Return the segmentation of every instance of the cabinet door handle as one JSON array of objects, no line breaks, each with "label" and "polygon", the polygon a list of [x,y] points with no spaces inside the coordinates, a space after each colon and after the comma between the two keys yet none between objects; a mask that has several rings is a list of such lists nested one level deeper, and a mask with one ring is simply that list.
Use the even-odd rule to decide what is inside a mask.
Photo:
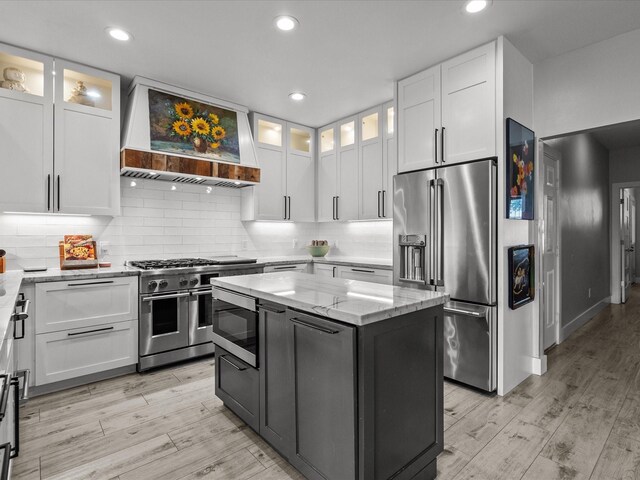
[{"label": "cabinet door handle", "polygon": [[239,366],[232,362],[226,358],[226,355],[224,355],[219,358],[222,360],[223,360],[234,368],[239,371],[243,371],[247,369],[247,367]]},{"label": "cabinet door handle", "polygon": [[47,211],[50,211],[51,207],[51,176],[49,173],[47,176]]},{"label": "cabinet door handle", "polygon": [[289,196],[287,196],[288,202],[288,214],[287,219],[290,220],[291,218],[291,197]]},{"label": "cabinet door handle", "polygon": [[375,273],[375,270],[360,269],[356,268],[351,268],[351,271],[355,272],[370,273]]},{"label": "cabinet door handle", "polygon": [[0,445],[0,450],[5,450],[3,457],[2,465],[0,473],[2,479],[9,479],[10,462],[11,456],[11,443],[7,441],[7,443]]},{"label": "cabinet door handle", "polygon": [[22,394],[20,398],[21,402],[29,399],[29,393],[30,373],[31,375],[30,369],[25,369],[23,370],[19,370],[15,372],[17,378],[22,377],[23,379],[23,389]]},{"label": "cabinet door handle", "polygon": [[335,195],[333,198],[333,220],[337,220],[337,198]]},{"label": "cabinet door handle", "polygon": [[337,267],[333,266],[335,267],[332,267],[332,274],[333,278],[336,278],[336,273]]},{"label": "cabinet door handle", "polygon": [[6,411],[8,403],[8,399],[10,391],[11,384],[11,380],[7,374],[0,375],[0,379],[2,379],[2,390],[0,394],[0,422],[4,419],[6,415]]},{"label": "cabinet door handle", "polygon": [[386,190],[382,190],[382,217],[385,218],[386,218]]},{"label": "cabinet door handle", "polygon": [[339,220],[339,196],[336,196],[336,220]]},{"label": "cabinet door handle", "polygon": [[284,199],[284,214],[283,219],[286,220],[287,218],[287,197],[285,194]]},{"label": "cabinet door handle", "polygon": [[277,314],[281,314],[285,312],[285,310],[280,310],[273,308],[268,307],[263,305],[260,305],[258,309]]},{"label": "cabinet door handle", "polygon": [[19,425],[20,421],[19,402],[20,402],[19,389],[19,377],[15,376],[11,378],[10,386],[14,387],[14,417],[13,421],[14,425],[14,446],[11,450],[11,458],[18,457],[20,449],[20,429]]},{"label": "cabinet door handle", "polygon": [[[14,322],[14,330],[13,339],[23,339],[25,336],[25,327],[24,322],[28,317],[28,313],[30,302],[29,298],[25,300],[19,300],[16,305],[18,307],[22,307],[22,311],[19,313],[15,313],[11,316]],[[21,320],[21,334],[17,336],[17,322]]]},{"label": "cabinet door handle", "polygon": [[377,194],[378,195],[377,198],[378,206],[377,204],[378,210],[378,218],[381,218],[381,191],[378,191]]},{"label": "cabinet door handle", "polygon": [[60,211],[60,175],[58,175],[57,178],[57,210]]},{"label": "cabinet door handle", "polygon": [[79,332],[68,333],[69,337],[87,334],[93,333],[104,332],[109,331],[115,329],[113,328],[115,327],[111,326],[110,327],[106,327],[87,331]]},{"label": "cabinet door handle", "polygon": [[292,322],[308,328],[320,331],[324,333],[331,334],[335,334],[339,333],[339,330],[334,330],[305,322],[297,318],[292,318],[291,320]]},{"label": "cabinet door handle", "polygon": [[445,163],[445,128],[443,125],[442,129],[441,138],[441,162],[444,163]]},{"label": "cabinet door handle", "polygon": [[107,284],[112,284],[115,282],[111,280],[112,281],[101,281],[82,283],[70,283],[66,285],[69,287],[74,287],[90,285]]},{"label": "cabinet door handle", "polygon": [[439,129],[436,128],[435,130],[434,141],[434,155],[435,163],[438,164],[438,135]]}]

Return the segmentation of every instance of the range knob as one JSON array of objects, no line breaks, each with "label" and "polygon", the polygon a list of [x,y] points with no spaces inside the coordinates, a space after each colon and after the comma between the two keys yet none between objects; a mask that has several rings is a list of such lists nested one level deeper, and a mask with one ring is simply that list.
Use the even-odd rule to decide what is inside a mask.
[{"label": "range knob", "polygon": [[188,280],[185,278],[180,278],[179,282],[180,286],[186,286],[188,284]]},{"label": "range knob", "polygon": [[159,285],[160,288],[163,288],[168,286],[168,282],[165,280],[160,280]]},{"label": "range knob", "polygon": [[158,284],[157,281],[153,280],[148,283],[148,287],[151,289],[155,289],[156,288]]},{"label": "range knob", "polygon": [[189,282],[190,286],[196,286],[198,283],[200,281],[196,278],[192,278]]}]

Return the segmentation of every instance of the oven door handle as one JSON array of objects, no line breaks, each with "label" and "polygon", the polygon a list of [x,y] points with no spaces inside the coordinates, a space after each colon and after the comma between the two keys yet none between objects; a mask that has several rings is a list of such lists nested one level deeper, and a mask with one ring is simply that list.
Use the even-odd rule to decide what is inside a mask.
[{"label": "oven door handle", "polygon": [[212,291],[212,290],[210,287],[209,289],[205,289],[191,292],[190,295],[192,296],[211,295]]},{"label": "oven door handle", "polygon": [[247,370],[247,367],[239,366],[232,362],[228,359],[227,360],[226,355],[223,355],[219,357],[219,359],[224,361],[230,365],[234,368],[239,371],[242,371]]},{"label": "oven door handle", "polygon": [[170,299],[177,298],[187,297],[191,294],[189,292],[185,292],[183,293],[172,294],[166,295],[153,296],[145,297],[141,297],[141,300],[145,302],[152,302],[158,300]]}]

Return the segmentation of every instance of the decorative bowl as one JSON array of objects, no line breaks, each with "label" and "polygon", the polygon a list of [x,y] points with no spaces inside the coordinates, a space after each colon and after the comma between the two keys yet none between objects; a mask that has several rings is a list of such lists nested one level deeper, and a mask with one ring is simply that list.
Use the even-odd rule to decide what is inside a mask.
[{"label": "decorative bowl", "polygon": [[312,246],[310,245],[306,247],[310,255],[314,257],[324,257],[328,252],[331,246],[327,245],[317,246]]}]

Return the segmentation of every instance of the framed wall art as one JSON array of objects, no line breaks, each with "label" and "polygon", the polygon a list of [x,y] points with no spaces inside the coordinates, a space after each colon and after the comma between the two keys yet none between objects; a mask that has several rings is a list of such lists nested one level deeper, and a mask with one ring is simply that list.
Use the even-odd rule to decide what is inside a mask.
[{"label": "framed wall art", "polygon": [[516,309],[533,301],[535,297],[535,254],[533,245],[522,245],[508,248],[509,287],[509,308]]},{"label": "framed wall art", "polygon": [[506,215],[507,219],[534,220],[535,188],[535,136],[534,132],[509,117],[506,122],[506,180],[507,184]]}]

